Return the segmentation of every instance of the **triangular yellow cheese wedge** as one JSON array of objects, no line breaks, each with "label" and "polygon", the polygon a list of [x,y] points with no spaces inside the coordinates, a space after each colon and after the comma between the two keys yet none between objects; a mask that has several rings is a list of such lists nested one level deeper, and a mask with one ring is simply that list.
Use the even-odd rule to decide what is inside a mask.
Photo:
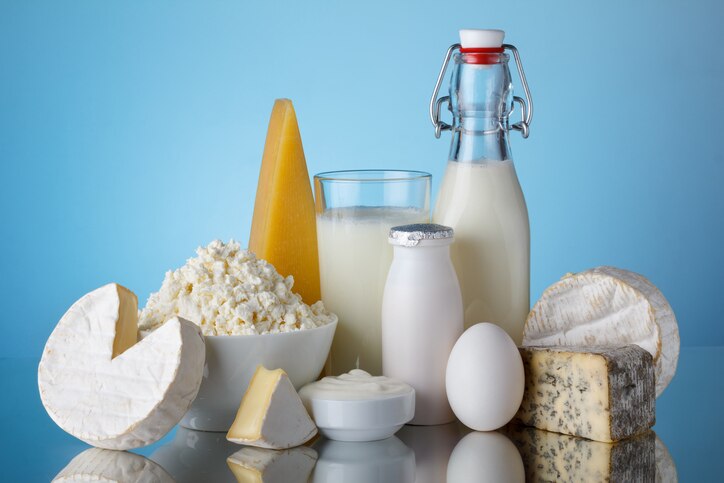
[{"label": "triangular yellow cheese wedge", "polygon": [[268,370],[259,365],[254,374],[243,398],[235,419],[227,434],[227,440],[240,444],[275,449],[284,449],[300,445],[312,438],[317,433],[317,429],[304,407],[302,402],[287,375],[282,369]]},{"label": "triangular yellow cheese wedge", "polygon": [[249,248],[256,256],[269,262],[284,276],[292,275],[294,279],[294,291],[302,296],[304,303],[312,304],[320,300],[320,289],[318,255],[314,201],[296,116],[291,99],[277,99],[274,105],[268,129],[254,208]]}]

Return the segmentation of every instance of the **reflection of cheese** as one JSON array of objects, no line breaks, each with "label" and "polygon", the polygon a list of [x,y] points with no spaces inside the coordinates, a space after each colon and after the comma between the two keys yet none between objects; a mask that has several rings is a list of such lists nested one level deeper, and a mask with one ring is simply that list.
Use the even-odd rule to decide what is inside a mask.
[{"label": "reflection of cheese", "polygon": [[660,291],[643,276],[629,271],[610,267],[600,267],[575,274],[570,274],[546,289],[529,314],[524,329],[523,346],[574,346],[617,347],[629,344],[636,344],[647,350],[654,358],[656,373],[656,395],[661,394],[675,374],[679,353],[679,337],[677,323],[672,309]]},{"label": "reflection of cheese", "polygon": [[173,479],[166,473],[162,467],[140,455],[126,452],[93,448],[85,451],[76,456],[54,479],[54,483],[68,483],[82,481],[95,481],[124,483],[131,482],[142,482],[173,483]]},{"label": "reflection of cheese", "polygon": [[314,202],[295,111],[290,99],[277,99],[274,105],[268,129],[255,203],[249,245],[249,250],[276,267],[277,271],[284,276],[293,275],[295,290],[308,305],[320,300],[319,266]]},{"label": "reflection of cheese", "polygon": [[521,405],[515,417],[524,424],[551,431],[579,436],[598,441],[616,441],[645,431],[655,423],[654,370],[651,355],[635,344],[614,349],[538,348],[524,347],[520,349],[525,372],[525,389]]},{"label": "reflection of cheese", "polygon": [[243,398],[235,419],[227,435],[228,440],[236,443],[266,448],[283,449],[301,445],[313,437],[317,432],[317,428],[309,416],[286,373],[282,369],[268,370],[259,365]]},{"label": "reflection of cheese", "polygon": [[109,449],[129,449],[153,443],[167,433],[182,417],[197,394],[201,381],[205,357],[205,346],[199,328],[186,320],[175,318],[168,321],[145,338],[137,342],[137,302],[134,293],[116,284],[108,284],[84,296],[66,312],[48,339],[38,370],[38,380],[41,399],[50,417],[64,430],[91,445]]},{"label": "reflection of cheese", "polygon": [[615,443],[605,443],[529,428],[510,426],[503,429],[520,451],[526,471],[526,481],[549,482],[629,482],[654,481],[655,471],[655,435],[652,431]]},{"label": "reflection of cheese", "polygon": [[678,476],[675,463],[666,446],[657,435],[655,443],[656,453],[656,482],[677,483],[678,481]]},{"label": "reflection of cheese", "polygon": [[228,465],[239,483],[306,483],[317,459],[317,452],[308,447],[300,446],[300,447],[284,450],[276,450],[248,447],[244,448],[230,456],[227,460]]}]

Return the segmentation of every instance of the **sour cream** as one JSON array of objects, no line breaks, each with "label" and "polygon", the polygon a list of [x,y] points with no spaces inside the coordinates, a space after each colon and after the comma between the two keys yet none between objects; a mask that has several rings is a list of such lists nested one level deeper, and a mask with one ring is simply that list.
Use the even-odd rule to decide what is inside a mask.
[{"label": "sour cream", "polygon": [[411,386],[401,381],[383,376],[373,376],[362,370],[354,369],[348,373],[332,377],[326,377],[321,380],[304,386],[299,392],[302,401],[322,433],[330,439],[341,441],[372,441],[388,438],[414,417],[415,401],[415,391]]},{"label": "sour cream", "polygon": [[325,377],[319,381],[308,384],[300,390],[301,398],[333,400],[369,400],[402,395],[413,392],[413,388],[407,384],[399,380],[383,376],[373,376],[363,370],[354,369],[347,373],[337,376]]}]

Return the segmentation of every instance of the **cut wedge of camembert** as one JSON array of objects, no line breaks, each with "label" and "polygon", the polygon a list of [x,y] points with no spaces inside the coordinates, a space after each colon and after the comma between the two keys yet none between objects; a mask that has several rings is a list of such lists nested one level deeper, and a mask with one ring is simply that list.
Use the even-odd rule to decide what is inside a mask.
[{"label": "cut wedge of camembert", "polygon": [[244,395],[235,419],[227,434],[227,439],[235,443],[273,449],[285,449],[301,445],[317,434],[317,427],[309,416],[300,398],[287,375],[282,369],[268,370],[259,365],[255,372]]},{"label": "cut wedge of camembert", "polygon": [[565,276],[559,281],[546,289],[529,314],[524,329],[523,346],[559,346],[618,347],[630,344],[636,344],[648,351],[654,358],[656,381],[656,392],[657,398],[669,384],[676,371],[680,345],[678,327],[674,313],[661,292],[643,276],[626,270],[604,266]]},{"label": "cut wedge of camembert", "polygon": [[151,444],[166,434],[183,416],[196,396],[201,382],[205,358],[205,345],[200,330],[195,324],[180,318],[173,318],[141,340],[137,341],[137,298],[130,290],[113,283],[95,290],[78,300],[61,319],[47,341],[38,369],[38,381],[41,400],[51,418],[65,431],[93,446],[110,449],[129,449]]},{"label": "cut wedge of camembert", "polygon": [[93,448],[82,452],[78,455],[53,479],[53,483],[66,483],[86,481],[98,481],[110,483],[126,483],[130,482],[145,483],[173,483],[173,478],[160,466],[154,462],[140,455],[126,452]]},{"label": "cut wedge of camembert", "polygon": [[239,483],[307,483],[317,460],[317,452],[311,448],[304,446],[283,450],[277,450],[249,447],[245,447],[227,458],[227,464]]}]

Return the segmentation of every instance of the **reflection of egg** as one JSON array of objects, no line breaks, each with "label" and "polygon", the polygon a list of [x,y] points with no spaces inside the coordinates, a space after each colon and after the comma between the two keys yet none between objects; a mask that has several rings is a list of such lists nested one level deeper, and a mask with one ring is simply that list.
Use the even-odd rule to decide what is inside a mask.
[{"label": "reflection of egg", "polygon": [[449,459],[447,471],[447,483],[464,483],[471,482],[480,483],[491,482],[502,483],[507,482],[516,483],[525,481],[525,469],[520,454],[514,444],[505,436],[496,432],[473,432],[464,437],[456,446]]},{"label": "reflection of egg", "polygon": [[524,371],[521,356],[515,344],[504,330],[491,323],[480,323],[471,327],[462,334],[451,351],[448,361],[446,373],[446,391],[451,408],[460,421],[470,428],[480,431],[490,431],[501,427],[511,420],[520,406],[524,389]]}]

